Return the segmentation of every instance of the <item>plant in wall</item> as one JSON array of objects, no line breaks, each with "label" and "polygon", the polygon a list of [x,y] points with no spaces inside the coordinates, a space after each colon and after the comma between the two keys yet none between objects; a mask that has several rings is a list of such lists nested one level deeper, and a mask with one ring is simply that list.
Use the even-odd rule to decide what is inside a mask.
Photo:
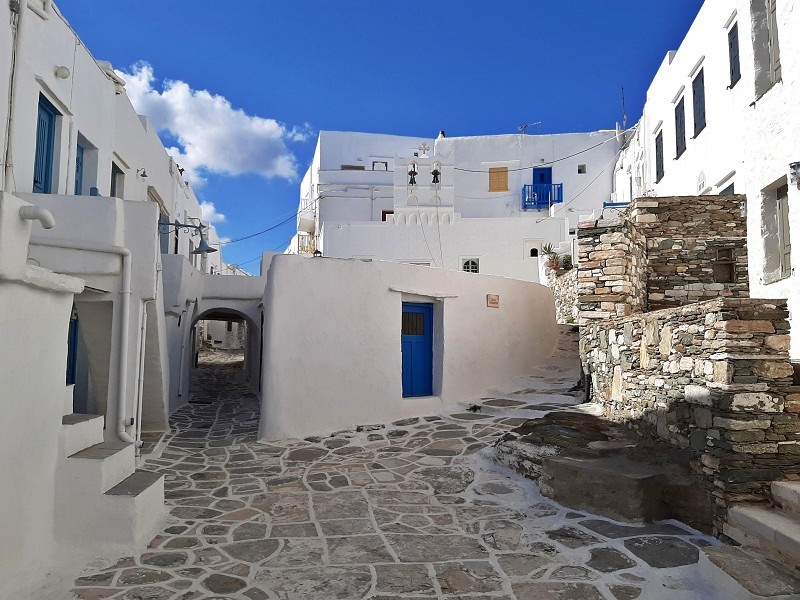
[{"label": "plant in wall", "polygon": [[565,254],[562,259],[561,265],[564,271],[569,271],[574,267],[572,258],[571,254]]},{"label": "plant in wall", "polygon": [[546,266],[551,269],[556,271],[560,269],[560,263],[559,256],[552,244],[547,243],[542,246],[542,252],[547,258],[546,262]]}]

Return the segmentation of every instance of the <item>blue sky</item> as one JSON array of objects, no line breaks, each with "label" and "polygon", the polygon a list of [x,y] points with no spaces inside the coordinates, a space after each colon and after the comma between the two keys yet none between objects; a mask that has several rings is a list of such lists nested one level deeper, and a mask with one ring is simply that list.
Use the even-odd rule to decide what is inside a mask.
[{"label": "blue sky", "polygon": [[[151,66],[152,79],[137,79],[145,106],[167,127],[162,136],[167,146],[178,146],[201,179],[194,188],[200,200],[210,202],[227,217],[216,225],[221,235],[236,239],[283,221],[297,209],[300,179],[311,161],[318,130],[360,131],[435,137],[441,128],[451,135],[516,133],[519,124],[542,121],[533,131],[543,133],[610,129],[621,119],[621,89],[624,85],[630,125],[639,118],[649,83],[668,50],[677,48],[703,2],[699,0],[612,0],[522,0],[489,2],[474,0],[393,3],[370,0],[263,0],[256,2],[212,2],[208,0],[103,0],[102,7],[94,0],[56,0],[59,8],[95,56],[130,74],[145,72],[132,66],[143,61]],[[258,256],[262,250],[283,249],[294,231],[293,220],[266,234],[223,247],[225,261],[238,264]],[[212,118],[221,124],[217,133],[200,125]],[[164,95],[164,81],[184,82]],[[257,261],[244,266],[256,270]]]}]

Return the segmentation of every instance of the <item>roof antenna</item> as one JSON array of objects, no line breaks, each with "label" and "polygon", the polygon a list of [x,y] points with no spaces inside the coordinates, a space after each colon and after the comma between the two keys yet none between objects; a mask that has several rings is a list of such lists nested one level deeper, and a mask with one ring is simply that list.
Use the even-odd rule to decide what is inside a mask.
[{"label": "roof antenna", "polygon": [[520,133],[525,134],[528,127],[537,126],[535,125],[539,125],[543,122],[536,122],[532,123],[524,124],[518,126],[518,131],[519,129]]},{"label": "roof antenna", "polygon": [[627,130],[627,122],[628,120],[626,111],[626,107],[624,87],[622,87],[622,120],[623,130]]}]

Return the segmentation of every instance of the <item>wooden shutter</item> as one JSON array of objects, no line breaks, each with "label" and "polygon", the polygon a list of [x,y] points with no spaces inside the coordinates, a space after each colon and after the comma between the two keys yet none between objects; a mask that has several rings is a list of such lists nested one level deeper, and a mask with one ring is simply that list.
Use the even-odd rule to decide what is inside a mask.
[{"label": "wooden shutter", "polygon": [[686,149],[685,118],[685,98],[681,98],[675,108],[676,149],[676,158],[681,156]]},{"label": "wooden shutter", "polygon": [[777,210],[779,241],[780,265],[781,278],[789,277],[791,274],[791,255],[790,228],[788,206],[788,186],[785,185],[777,189]]},{"label": "wooden shutter", "polygon": [[489,169],[489,191],[491,192],[508,191],[508,167],[496,167]]},{"label": "wooden shutter", "polygon": [[663,140],[663,132],[659,132],[656,138],[655,144],[656,164],[656,184],[663,178],[664,174],[664,163]]},{"label": "wooden shutter", "polygon": [[781,80],[781,71],[780,54],[778,38],[777,16],[776,9],[777,0],[766,0],[767,6],[767,18],[769,37],[770,76],[771,82],[774,83]]},{"label": "wooden shutter", "polygon": [[730,86],[731,88],[740,80],[741,76],[738,29],[738,22],[731,27],[728,33],[729,55],[730,77]]},{"label": "wooden shutter", "polygon": [[693,93],[694,136],[696,137],[706,126],[705,96],[704,75],[704,71],[702,68],[696,76],[692,83]]}]

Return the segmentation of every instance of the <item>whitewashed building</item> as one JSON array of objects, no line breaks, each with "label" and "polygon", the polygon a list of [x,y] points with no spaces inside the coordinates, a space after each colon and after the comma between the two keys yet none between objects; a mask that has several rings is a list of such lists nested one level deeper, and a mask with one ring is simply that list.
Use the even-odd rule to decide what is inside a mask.
[{"label": "whitewashed building", "polygon": [[622,138],[615,131],[537,136],[525,134],[431,139],[360,133],[321,131],[314,159],[303,180],[298,215],[298,230],[289,251],[306,255],[317,251],[329,257],[392,261],[505,276],[530,281],[539,281],[539,256],[544,243],[571,252],[570,241],[580,213],[602,208],[611,195],[612,172]]},{"label": "whitewashed building", "polygon": [[[615,201],[628,203],[633,197],[708,194],[746,194],[750,288],[752,297],[789,298],[790,311],[796,315],[800,309],[800,155],[800,110],[800,3],[794,0],[706,0],[678,50],[668,52],[648,90],[647,99],[638,129],[620,158],[615,171]],[[790,352],[794,359],[800,358],[800,341],[796,335]]]}]

